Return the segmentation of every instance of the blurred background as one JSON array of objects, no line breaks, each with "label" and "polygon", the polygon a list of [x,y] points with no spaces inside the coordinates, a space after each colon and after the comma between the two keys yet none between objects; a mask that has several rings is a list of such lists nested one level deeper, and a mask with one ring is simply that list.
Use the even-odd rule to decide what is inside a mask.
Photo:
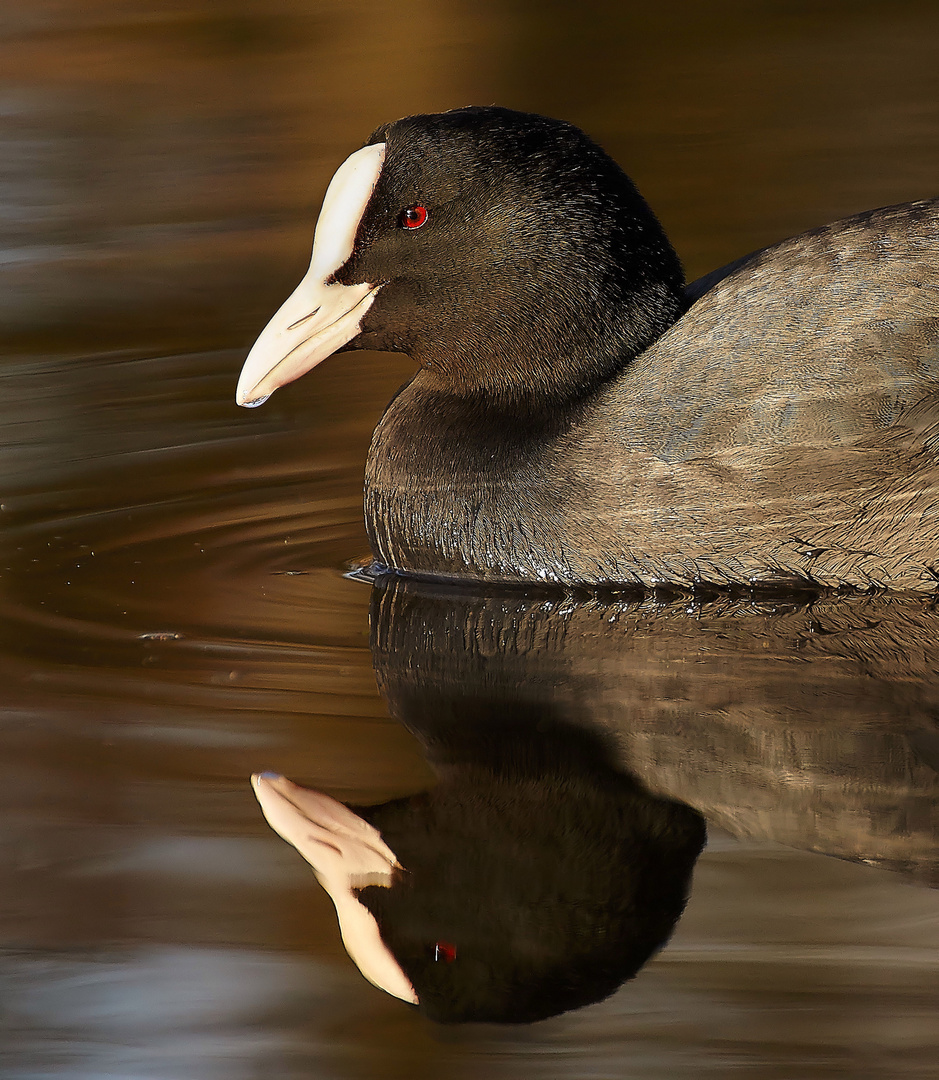
[{"label": "blurred background", "polygon": [[527,1030],[434,1030],[363,982],[344,956],[326,899],[290,851],[266,831],[245,781],[252,769],[275,768],[345,798],[372,801],[418,790],[431,776],[414,741],[385,714],[368,652],[368,588],[341,576],[349,560],[367,552],[360,510],[362,467],[370,433],[386,401],[411,370],[405,357],[345,355],[250,414],[232,403],[237,375],[249,344],[305,271],[318,206],[333,170],[379,123],[404,114],[489,102],[565,118],[584,128],[626,168],[663,222],[692,278],[761,245],[863,209],[939,194],[939,7],[931,0],[720,0],[658,4],[508,0],[212,0],[7,0],[0,11],[0,843],[0,1071],[13,1080],[44,1077],[477,1077],[693,1076],[926,1077],[935,1069],[937,893],[883,872],[714,832],[676,942],[637,982],[601,1006]]},{"label": "blurred background", "polygon": [[748,250],[851,212],[935,193],[939,83],[935,5],[928,2],[748,2],[741,0],[666,5],[540,2],[344,3],[325,0],[123,3],[13,0],[2,13],[3,273],[0,301],[4,326],[24,331],[57,325],[86,330],[99,343],[115,336],[176,331],[190,346],[197,332],[243,346],[302,268],[319,199],[333,169],[380,122],[409,113],[491,102],[565,118],[586,129],[626,167],[661,216],[692,278]]}]

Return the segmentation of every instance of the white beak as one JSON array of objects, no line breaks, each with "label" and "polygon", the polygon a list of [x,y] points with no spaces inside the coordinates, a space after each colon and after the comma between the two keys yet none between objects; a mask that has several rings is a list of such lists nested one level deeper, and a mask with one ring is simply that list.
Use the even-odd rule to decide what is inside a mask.
[{"label": "white beak", "polygon": [[380,286],[365,282],[349,286],[327,281],[351,257],[358,228],[385,161],[385,143],[369,145],[352,154],[338,169],[327,190],[317,225],[309,271],[259,336],[245,361],[236,392],[237,404],[256,408],[277,389],[306,373],[358,334],[362,320]]}]

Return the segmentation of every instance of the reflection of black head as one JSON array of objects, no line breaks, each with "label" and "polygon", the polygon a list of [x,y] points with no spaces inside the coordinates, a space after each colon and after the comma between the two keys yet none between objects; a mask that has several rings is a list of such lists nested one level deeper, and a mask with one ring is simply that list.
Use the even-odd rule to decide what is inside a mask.
[{"label": "reflection of black head", "polygon": [[[375,825],[405,868],[391,888],[367,887],[358,895],[379,922],[382,936],[416,989],[422,1010],[437,1021],[531,1022],[602,999],[633,975],[668,938],[685,905],[692,868],[705,838],[701,816],[683,805],[648,795],[634,780],[614,769],[599,736],[520,707],[472,701],[428,701],[425,695],[418,711],[438,713],[437,747],[452,765],[443,767],[441,783],[429,793],[357,810]],[[474,742],[479,755],[467,752]]]}]

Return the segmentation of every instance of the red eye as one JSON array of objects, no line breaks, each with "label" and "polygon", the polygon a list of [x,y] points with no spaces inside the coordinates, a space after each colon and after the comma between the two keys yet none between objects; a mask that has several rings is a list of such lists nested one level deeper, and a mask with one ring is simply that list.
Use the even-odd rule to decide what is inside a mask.
[{"label": "red eye", "polygon": [[434,953],[434,960],[437,961],[443,960],[448,963],[452,963],[456,959],[457,951],[456,946],[446,941],[439,941],[435,944]]},{"label": "red eye", "polygon": [[402,211],[401,218],[401,227],[408,229],[415,229],[419,228],[427,221],[428,213],[426,207],[419,205],[414,205],[409,207]]}]

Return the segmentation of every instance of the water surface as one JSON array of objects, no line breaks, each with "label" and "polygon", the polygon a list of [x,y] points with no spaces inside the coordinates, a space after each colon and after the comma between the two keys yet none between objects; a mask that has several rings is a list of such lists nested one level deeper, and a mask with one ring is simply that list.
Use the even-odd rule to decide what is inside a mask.
[{"label": "water surface", "polygon": [[[493,101],[562,116],[588,129],[629,169],[662,218],[692,276],[777,238],[860,209],[935,194],[939,137],[938,15],[933,4],[718,5],[652,9],[513,4],[195,4],[13,4],[2,13],[0,312],[6,343],[0,375],[0,622],[2,829],[0,1066],[9,1077],[396,1076],[582,1076],[921,1077],[935,1075],[937,986],[935,613],[929,603],[865,599],[814,604],[741,600],[708,606],[525,597],[377,597],[342,571],[366,549],[360,506],[361,472],[370,429],[409,367],[404,357],[343,355],[253,413],[234,408],[233,387],[247,345],[304,270],[316,207],[333,168],[380,121],[411,111]],[[407,654],[428,686],[472,690],[483,658],[491,692],[564,711],[615,735],[622,763],[651,788],[699,809],[711,826],[688,908],[667,949],[608,1001],[529,1028],[434,1028],[363,981],[342,950],[329,902],[299,859],[263,825],[246,779],[269,767],[356,803],[415,793],[434,781],[419,739],[389,713],[390,656]]]}]

